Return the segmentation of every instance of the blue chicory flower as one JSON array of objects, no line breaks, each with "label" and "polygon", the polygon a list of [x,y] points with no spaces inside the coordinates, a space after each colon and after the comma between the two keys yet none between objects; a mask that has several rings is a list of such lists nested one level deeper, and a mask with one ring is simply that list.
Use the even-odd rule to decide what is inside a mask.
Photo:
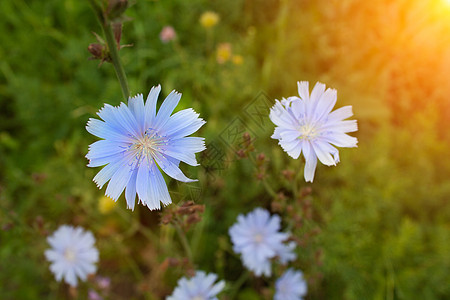
[{"label": "blue chicory flower", "polygon": [[270,118],[276,126],[272,139],[278,139],[280,145],[292,158],[297,159],[303,151],[306,162],[304,173],[304,177],[306,181],[313,181],[318,158],[324,164],[328,166],[335,165],[339,162],[339,151],[333,146],[342,147],[357,147],[357,139],[345,133],[357,131],[357,124],[356,120],[343,120],[353,115],[351,106],[345,106],[331,112],[337,101],[337,93],[335,89],[325,89],[325,85],[318,82],[309,96],[309,82],[298,82],[298,90],[300,98],[295,96],[280,101],[276,100],[276,104],[271,109],[270,114]]},{"label": "blue chicory flower", "polygon": [[90,145],[88,154],[86,156],[89,160],[89,167],[106,166],[93,178],[99,188],[109,181],[105,194],[116,201],[124,190],[128,209],[134,209],[136,193],[139,200],[151,210],[160,209],[160,201],[165,205],[171,204],[171,200],[166,183],[160,170],[175,179],[184,182],[191,182],[196,181],[185,176],[179,168],[180,161],[193,166],[198,165],[194,154],[205,150],[204,138],[198,137],[188,137],[206,123],[193,109],[185,109],[171,115],[182,95],[174,91],[168,95],[157,112],[156,109],[157,99],[162,87],[158,86],[152,88],[145,103],[141,94],[129,99],[128,106],[122,102],[117,108],[107,104],[97,113],[103,121],[91,118],[88,122],[86,128],[88,132],[102,139]]},{"label": "blue chicory flower", "polygon": [[295,243],[291,242],[286,244],[284,243],[289,237],[288,233],[279,232],[281,219],[278,215],[271,216],[267,210],[261,208],[257,208],[246,215],[239,215],[236,223],[228,230],[233,244],[233,248],[234,252],[241,254],[241,258],[245,267],[254,272],[256,276],[261,276],[263,273],[266,277],[271,275],[271,258],[279,257],[281,263],[284,264],[297,258],[294,252]]},{"label": "blue chicory flower", "polygon": [[221,292],[225,286],[225,282],[223,280],[218,282],[215,285],[214,283],[217,279],[217,275],[213,273],[207,274],[202,271],[197,271],[194,277],[188,279],[183,277],[178,281],[177,286],[174,291],[172,295],[166,298],[166,300],[195,300],[199,299],[206,300],[217,300],[217,294]]},{"label": "blue chicory flower", "polygon": [[307,291],[307,286],[306,282],[303,278],[303,274],[299,271],[294,271],[293,269],[289,269],[276,281],[275,286],[276,292],[275,290],[274,300],[302,300],[302,297],[306,295]]}]

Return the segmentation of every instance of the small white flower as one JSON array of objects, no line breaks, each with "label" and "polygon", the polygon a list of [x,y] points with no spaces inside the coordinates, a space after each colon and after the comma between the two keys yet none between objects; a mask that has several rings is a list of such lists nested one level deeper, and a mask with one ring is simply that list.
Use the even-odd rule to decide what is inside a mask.
[{"label": "small white flower", "polygon": [[274,300],[301,300],[303,296],[307,294],[307,285],[303,277],[302,272],[298,271],[294,271],[293,269],[289,269],[276,281],[275,285],[276,291],[274,296]]},{"label": "small white flower", "polygon": [[183,277],[178,281],[177,286],[174,291],[172,295],[167,297],[166,300],[217,300],[216,295],[221,292],[225,285],[225,283],[223,280],[218,282],[214,284],[217,278],[217,275],[213,273],[207,274],[202,271],[197,271],[195,276],[189,279]]},{"label": "small white flower", "polygon": [[270,118],[276,126],[272,139],[278,139],[281,146],[292,158],[297,159],[300,155],[302,151],[306,161],[304,173],[305,180],[312,183],[318,159],[325,165],[329,166],[334,165],[339,162],[339,155],[338,150],[333,146],[342,147],[357,147],[357,139],[345,133],[357,131],[357,124],[356,120],[343,120],[353,115],[351,106],[345,106],[331,112],[337,100],[337,93],[335,89],[325,89],[325,85],[318,82],[309,96],[309,82],[298,82],[298,90],[300,98],[294,96],[280,101],[276,100],[276,104],[271,109],[270,114]]},{"label": "small white flower", "polygon": [[77,286],[77,276],[80,280],[85,281],[88,274],[95,273],[99,255],[98,250],[94,247],[95,239],[91,232],[85,231],[80,227],[74,227],[66,225],[62,225],[51,235],[46,239],[52,248],[45,251],[46,259],[51,262],[50,269],[55,276],[57,281],[63,280],[71,286]]},{"label": "small white flower", "polygon": [[239,214],[237,223],[230,227],[229,232],[233,245],[233,249],[236,253],[240,254],[245,267],[254,272],[256,276],[261,276],[263,273],[266,277],[271,275],[271,258],[280,257],[280,262],[284,264],[296,258],[296,256],[293,252],[296,243],[283,244],[289,237],[288,233],[279,232],[281,219],[278,215],[271,216],[267,210],[261,208],[257,208],[245,216]]}]

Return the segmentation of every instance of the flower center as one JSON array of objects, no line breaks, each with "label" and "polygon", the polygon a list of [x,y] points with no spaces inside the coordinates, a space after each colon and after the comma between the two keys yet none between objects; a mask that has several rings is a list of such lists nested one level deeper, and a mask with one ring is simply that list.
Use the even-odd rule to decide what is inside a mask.
[{"label": "flower center", "polygon": [[202,296],[195,296],[191,299],[194,300],[203,300],[206,299]]},{"label": "flower center", "polygon": [[156,153],[161,151],[161,147],[167,144],[165,139],[159,135],[154,129],[150,128],[145,133],[141,138],[137,139],[135,143],[130,148],[135,152],[137,160],[140,162],[142,158],[147,157],[152,157],[156,156]]},{"label": "flower center", "polygon": [[67,261],[72,262],[74,262],[76,257],[76,255],[74,251],[72,249],[68,248],[64,251],[64,257],[65,257]]},{"label": "flower center", "polygon": [[262,243],[263,239],[263,235],[259,233],[258,233],[252,238],[254,238],[254,242],[258,244]]},{"label": "flower center", "polygon": [[300,135],[298,138],[302,140],[311,140],[317,137],[318,133],[315,126],[313,126],[309,124],[304,124],[306,125],[302,125],[299,130],[300,134]]}]

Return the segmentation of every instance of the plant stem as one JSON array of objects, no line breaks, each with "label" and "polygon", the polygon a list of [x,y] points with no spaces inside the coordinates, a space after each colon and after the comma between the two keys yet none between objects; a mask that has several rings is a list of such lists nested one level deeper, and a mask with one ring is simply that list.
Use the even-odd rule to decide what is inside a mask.
[{"label": "plant stem", "polygon": [[187,238],[177,221],[173,222],[173,223],[179,237],[182,245],[186,253],[188,260],[192,263],[193,263],[193,259],[192,254]]},{"label": "plant stem", "polygon": [[250,274],[251,273],[247,270],[245,270],[241,275],[235,282],[231,288],[231,292],[229,293],[229,297],[230,299],[234,299],[239,289],[245,282],[248,278]]},{"label": "plant stem", "polygon": [[274,198],[278,197],[277,196],[276,192],[273,189],[269,184],[266,179],[267,178],[263,178],[262,181],[263,184],[267,192]]},{"label": "plant stem", "polygon": [[297,172],[297,173],[294,179],[293,184],[293,191],[294,201],[297,201],[298,199],[298,183],[300,175],[301,174],[303,173],[301,172]]},{"label": "plant stem", "polygon": [[[264,187],[269,194],[274,198],[278,197],[277,196],[277,194],[274,189],[270,186],[265,177],[263,177],[261,181],[262,181]],[[256,166],[257,164],[256,159],[252,156],[254,155],[250,154],[248,156],[250,161]]]},{"label": "plant stem", "polygon": [[127,101],[129,97],[129,90],[125,72],[122,66],[120,59],[119,52],[118,53],[119,47],[115,40],[114,35],[111,24],[110,23],[104,24],[103,29],[105,34],[106,40],[110,54],[119,82],[121,86],[122,92],[125,99]]},{"label": "plant stem", "polygon": [[112,28],[112,24],[105,16],[102,9],[98,3],[94,0],[88,0],[90,3],[95,13],[104,32],[105,37],[111,59],[115,69],[116,74],[120,84],[124,98],[127,101],[129,97],[129,90],[125,72],[123,68],[120,60],[119,51],[119,46],[116,42]]}]

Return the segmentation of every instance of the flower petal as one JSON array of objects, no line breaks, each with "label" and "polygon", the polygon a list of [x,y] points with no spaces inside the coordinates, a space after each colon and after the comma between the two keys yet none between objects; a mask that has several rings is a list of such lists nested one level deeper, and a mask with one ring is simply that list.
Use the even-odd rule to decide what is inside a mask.
[{"label": "flower petal", "polygon": [[156,116],[155,122],[153,126],[154,128],[159,129],[168,121],[170,116],[175,108],[178,104],[181,98],[181,94],[176,92],[177,91],[172,91],[167,97],[162,104]]},{"label": "flower petal", "polygon": [[304,101],[308,101],[309,99],[309,82],[305,81],[299,81],[301,82],[297,82],[298,86],[298,91],[300,98]]},{"label": "flower petal", "polygon": [[306,182],[313,182],[314,176],[315,171],[317,163],[317,158],[309,142],[304,142],[302,146],[302,150],[304,154],[306,162],[304,172],[304,177]]},{"label": "flower petal", "polygon": [[112,177],[107,187],[105,194],[112,199],[116,201],[122,193],[129,181],[133,172],[134,167],[133,167],[132,163],[135,158],[135,156],[130,152],[126,154],[126,155],[122,165],[120,168],[118,168]]},{"label": "flower petal", "polygon": [[324,147],[323,143],[319,141],[315,141],[312,143],[312,147],[317,157],[323,164],[328,166],[335,165],[336,165],[336,163],[332,156],[329,152],[326,151],[326,147]]},{"label": "flower petal", "polygon": [[158,165],[161,169],[163,171],[168,175],[173,178],[179,181],[186,182],[194,182],[199,180],[197,180],[191,179],[185,176],[179,168],[174,159],[169,157],[165,157],[161,155],[156,155],[155,159]]},{"label": "flower petal", "polygon": [[329,122],[340,121],[350,117],[353,116],[352,107],[353,106],[346,106],[339,108],[330,113],[327,120]]},{"label": "flower petal", "polygon": [[134,97],[130,97],[128,103],[129,108],[130,110],[133,114],[137,122],[139,133],[140,135],[144,135],[143,134],[147,128],[144,127],[145,123],[145,108],[144,104],[143,95],[139,94]]},{"label": "flower petal", "polygon": [[134,210],[135,205],[136,191],[136,181],[137,177],[138,169],[135,169],[132,174],[128,183],[126,187],[125,195],[127,204],[127,207],[132,210]]},{"label": "flower petal", "polygon": [[159,85],[155,87],[152,87],[146,100],[145,107],[145,122],[144,127],[146,130],[154,123],[156,115],[156,111],[157,101],[159,94],[161,90],[161,86]]}]

